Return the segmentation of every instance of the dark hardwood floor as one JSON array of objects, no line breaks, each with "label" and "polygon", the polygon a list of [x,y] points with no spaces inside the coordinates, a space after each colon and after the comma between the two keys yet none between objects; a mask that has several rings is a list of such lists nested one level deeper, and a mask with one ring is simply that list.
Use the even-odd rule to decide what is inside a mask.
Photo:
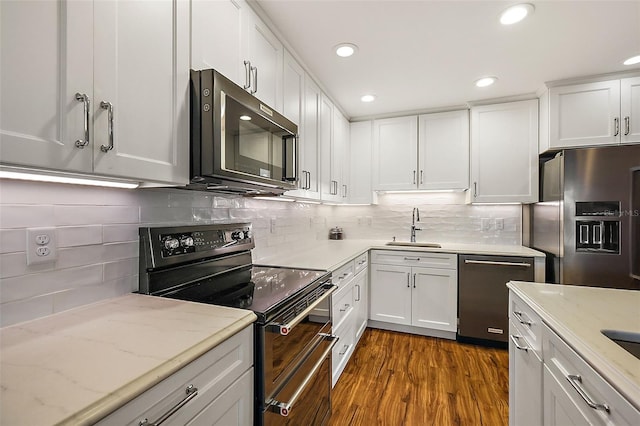
[{"label": "dark hardwood floor", "polygon": [[447,340],[373,329],[367,329],[333,391],[332,398],[332,415],[328,423],[332,426],[371,425],[409,426],[438,425],[470,425],[499,426],[508,424],[508,350],[488,348]]}]

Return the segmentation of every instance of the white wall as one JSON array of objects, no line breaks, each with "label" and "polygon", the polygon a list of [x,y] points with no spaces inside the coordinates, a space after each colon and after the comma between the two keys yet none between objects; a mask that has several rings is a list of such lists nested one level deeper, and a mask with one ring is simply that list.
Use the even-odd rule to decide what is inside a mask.
[{"label": "white wall", "polygon": [[[397,195],[391,194],[380,196],[380,205],[344,207],[260,200],[220,196],[209,193],[174,189],[149,189],[127,190],[82,186],[0,180],[0,325],[7,325],[51,314],[89,303],[137,290],[138,280],[138,226],[171,225],[236,221],[252,221],[256,244],[254,259],[264,257],[276,251],[300,250],[320,239],[326,239],[331,226],[343,226],[347,238],[388,239],[395,235],[400,240],[408,240],[412,207],[420,207],[423,231],[418,233],[418,241],[463,242],[481,242],[487,244],[520,244],[520,206],[464,206],[462,194]],[[55,227],[58,244],[58,260],[52,264],[26,266],[26,227]],[[482,217],[504,218],[504,231],[481,232],[479,223]],[[271,221],[276,225],[271,233]]]}]

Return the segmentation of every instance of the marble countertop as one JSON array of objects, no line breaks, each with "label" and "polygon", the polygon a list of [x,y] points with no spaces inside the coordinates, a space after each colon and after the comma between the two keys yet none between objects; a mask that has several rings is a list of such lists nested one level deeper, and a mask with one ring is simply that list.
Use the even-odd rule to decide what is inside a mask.
[{"label": "marble countertop", "polygon": [[521,282],[511,282],[506,284],[539,314],[544,322],[560,336],[595,370],[638,409],[640,409],[640,361],[618,345],[599,332],[604,329],[620,330],[640,333],[640,291],[624,290],[578,286],[571,286]]},{"label": "marble countertop", "polygon": [[250,311],[135,294],[131,294],[0,329],[0,425],[91,424],[113,411],[255,321],[255,315]]},{"label": "marble countertop", "polygon": [[259,264],[284,266],[315,269],[334,270],[351,259],[371,249],[432,252],[444,253],[490,255],[513,256],[524,256],[544,258],[544,253],[522,246],[445,243],[441,243],[441,248],[410,247],[404,246],[386,246],[387,240],[367,240],[348,239],[344,240],[320,240],[313,246],[307,249],[292,248],[290,252],[281,252],[276,255],[253,259],[255,264]]}]

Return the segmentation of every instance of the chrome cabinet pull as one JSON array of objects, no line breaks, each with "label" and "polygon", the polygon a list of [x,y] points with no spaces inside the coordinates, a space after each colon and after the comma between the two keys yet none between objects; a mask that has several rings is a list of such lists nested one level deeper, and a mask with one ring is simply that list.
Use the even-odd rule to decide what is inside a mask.
[{"label": "chrome cabinet pull", "polygon": [[488,265],[507,266],[530,267],[531,267],[531,264],[524,262],[511,262],[491,261],[469,260],[465,260],[465,264],[477,264]]},{"label": "chrome cabinet pull", "polygon": [[249,89],[251,86],[251,65],[250,61],[244,61],[245,71],[245,85],[243,85],[243,89]]},{"label": "chrome cabinet pull", "polygon": [[345,304],[343,309],[340,309],[340,312],[345,312],[349,309],[350,305],[349,304]]},{"label": "chrome cabinet pull", "polygon": [[84,127],[84,140],[80,139],[76,140],[75,145],[78,148],[82,149],[90,143],[90,137],[89,124],[90,116],[89,118],[90,110],[90,99],[86,94],[77,92],[75,95],[76,100],[83,103]]},{"label": "chrome cabinet pull", "polygon": [[253,88],[250,93],[253,94],[257,93],[258,89],[258,71],[257,67],[251,67],[251,69],[253,72]]},{"label": "chrome cabinet pull", "polygon": [[343,198],[346,198],[347,196],[347,185],[342,185],[343,187]]},{"label": "chrome cabinet pull", "polygon": [[413,288],[416,288],[416,273],[414,273],[413,276]]},{"label": "chrome cabinet pull", "polygon": [[521,346],[518,342],[518,341],[521,337],[522,336],[510,335],[510,338],[513,343],[518,350],[522,350],[526,352],[530,349],[529,348],[525,346]]},{"label": "chrome cabinet pull", "polygon": [[523,313],[518,311],[513,311],[514,314],[517,318],[520,324],[526,325],[530,327],[533,323],[529,320],[525,320],[523,316]]},{"label": "chrome cabinet pull", "polygon": [[416,170],[413,170],[413,184],[416,184]]},{"label": "chrome cabinet pull", "polygon": [[349,348],[349,345],[344,345],[343,350],[339,352],[339,356],[340,354],[341,356],[345,355]]},{"label": "chrome cabinet pull", "polygon": [[477,189],[477,182],[474,182],[474,198],[476,198],[478,194]]},{"label": "chrome cabinet pull", "polygon": [[109,145],[101,145],[100,150],[106,153],[114,148],[114,134],[113,123],[114,121],[113,106],[111,102],[102,101],[100,104],[100,108],[108,110],[108,133]]},{"label": "chrome cabinet pull", "polygon": [[418,257],[404,257],[404,260],[407,261],[420,261],[420,258]]},{"label": "chrome cabinet pull", "polygon": [[410,288],[410,273],[407,273],[407,288]]},{"label": "chrome cabinet pull", "polygon": [[[298,399],[307,386],[312,380],[321,367],[327,357],[331,352],[338,341],[338,337],[333,335],[329,335],[322,338],[333,340],[329,346],[323,353],[319,360],[313,367],[309,373],[305,378],[298,389],[294,393],[289,401],[290,402],[280,402],[276,400],[272,400],[269,404],[269,411],[277,413],[284,417],[288,416],[292,407]],[[348,345],[344,346],[348,349]],[[340,354],[344,356],[344,353]]]},{"label": "chrome cabinet pull", "polygon": [[306,189],[309,190],[311,187],[311,173],[308,171],[306,171],[307,181]]},{"label": "chrome cabinet pull", "polygon": [[358,291],[357,292],[357,296],[356,301],[360,301],[361,300],[360,285],[357,284],[355,287],[357,287]]},{"label": "chrome cabinet pull", "polygon": [[276,328],[279,333],[284,336],[288,335],[294,327],[298,324],[313,310],[320,304],[328,298],[339,286],[333,285],[321,296],[317,299],[303,311],[289,322],[285,324],[275,323],[271,324],[271,326]]},{"label": "chrome cabinet pull", "polygon": [[579,375],[567,375],[566,377],[570,384],[587,404],[590,407],[596,410],[602,410],[610,414],[610,407],[606,404],[597,403],[591,398],[582,385],[582,377]]},{"label": "chrome cabinet pull", "polygon": [[420,178],[419,183],[422,184],[423,184],[423,170],[420,170]]},{"label": "chrome cabinet pull", "polygon": [[617,117],[615,118],[614,119],[614,136],[618,136],[620,132],[619,118]]},{"label": "chrome cabinet pull", "polygon": [[149,420],[145,418],[138,423],[139,426],[158,426],[162,424],[185,405],[190,401],[197,396],[198,392],[198,388],[195,388],[191,383],[185,390],[187,396],[169,410],[157,420],[153,422],[149,422]]},{"label": "chrome cabinet pull", "polygon": [[631,117],[627,116],[624,118],[625,122],[625,131],[624,136],[629,135],[630,131],[630,118]]}]

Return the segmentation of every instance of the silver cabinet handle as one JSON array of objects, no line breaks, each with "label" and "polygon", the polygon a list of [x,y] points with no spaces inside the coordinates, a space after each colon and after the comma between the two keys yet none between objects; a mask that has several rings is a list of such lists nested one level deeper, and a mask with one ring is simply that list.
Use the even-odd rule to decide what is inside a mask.
[{"label": "silver cabinet handle", "polygon": [[89,115],[90,113],[90,99],[86,94],[77,92],[75,95],[76,100],[83,103],[84,125],[84,140],[80,139],[76,140],[75,145],[76,147],[81,149],[88,145],[90,141],[89,121],[90,119]]},{"label": "silver cabinet handle", "polygon": [[257,67],[251,67],[251,69],[253,72],[253,88],[250,93],[253,94],[257,93],[258,89],[258,71]]},{"label": "silver cabinet handle", "polygon": [[491,261],[469,260],[465,260],[465,264],[477,264],[488,265],[507,266],[530,267],[531,267],[531,264],[524,262],[511,262]]},{"label": "silver cabinet handle", "polygon": [[620,132],[619,118],[617,117],[615,118],[614,119],[614,136],[618,136]]},{"label": "silver cabinet handle", "polygon": [[627,116],[624,118],[625,122],[625,131],[624,136],[629,135],[630,131],[630,118],[631,117]]},{"label": "silver cabinet handle", "polygon": [[423,170],[420,170],[420,178],[419,183],[422,184],[423,184]]},{"label": "silver cabinet handle", "polygon": [[196,397],[198,393],[198,389],[191,384],[185,389],[186,395],[182,400],[169,410],[157,420],[153,422],[149,422],[146,418],[142,420],[137,424],[140,426],[158,426],[162,424],[191,400]]},{"label": "silver cabinet handle", "polygon": [[413,170],[413,184],[416,184],[416,170]]},{"label": "silver cabinet handle", "polygon": [[416,275],[418,274],[414,273],[413,276],[413,288],[416,288]]},{"label": "silver cabinet handle", "polygon": [[350,305],[349,304],[345,304],[343,309],[340,309],[340,312],[345,312],[349,309]]},{"label": "silver cabinet handle", "polygon": [[243,85],[243,89],[249,89],[251,86],[251,65],[250,61],[244,61],[245,71],[245,85]]},{"label": "silver cabinet handle", "polygon": [[355,287],[357,287],[358,291],[357,292],[357,296],[356,301],[360,301],[361,300],[360,285],[356,284]]},{"label": "silver cabinet handle", "polygon": [[420,258],[418,257],[404,257],[404,260],[407,261],[420,261]]},{"label": "silver cabinet handle", "polygon": [[407,288],[410,288],[410,273],[407,273]]},{"label": "silver cabinet handle", "polygon": [[477,182],[474,182],[474,197],[475,199],[478,195],[477,188]]},{"label": "silver cabinet handle", "polygon": [[607,403],[603,404],[597,403],[591,398],[582,385],[582,379],[580,375],[567,375],[566,377],[570,384],[587,404],[590,407],[596,410],[602,410],[608,413],[610,412],[610,408]]},{"label": "silver cabinet handle", "polygon": [[520,324],[526,325],[530,327],[533,323],[529,320],[525,320],[523,316],[523,313],[518,311],[513,311],[514,314],[517,318]]},{"label": "silver cabinet handle", "polygon": [[521,346],[518,342],[518,341],[521,337],[522,336],[510,335],[510,338],[513,343],[518,350],[528,351],[529,349],[529,348],[525,346]]},{"label": "silver cabinet handle", "polygon": [[346,198],[347,196],[347,185],[342,185],[343,187],[343,198]]},{"label": "silver cabinet handle", "polygon": [[309,190],[311,187],[311,174],[309,171],[305,171],[306,180],[307,180],[305,189]]},{"label": "silver cabinet handle", "polygon": [[341,356],[345,355],[349,348],[349,345],[344,345],[343,350],[339,352],[340,357]]},{"label": "silver cabinet handle", "polygon": [[275,327],[280,334],[284,336],[288,335],[294,327],[307,317],[307,315],[332,294],[338,287],[333,284],[322,296],[317,299],[297,316],[289,322],[285,324],[274,323],[269,326]]},{"label": "silver cabinet handle", "polygon": [[[290,402],[280,402],[276,400],[272,400],[269,405],[269,411],[277,413],[284,417],[288,416],[292,407],[298,399],[307,386],[312,380],[321,367],[327,357],[331,352],[338,341],[338,337],[333,335],[323,335],[323,339],[331,339],[332,341],[328,348],[323,353],[319,360],[313,367],[309,373],[305,378],[298,389],[294,393],[289,401]],[[348,345],[344,346],[348,349]],[[339,355],[344,355],[345,352]]]},{"label": "silver cabinet handle", "polygon": [[100,108],[108,110],[108,133],[109,145],[101,145],[100,150],[106,153],[114,148],[114,134],[113,123],[114,121],[113,106],[111,102],[102,101],[100,104]]}]

